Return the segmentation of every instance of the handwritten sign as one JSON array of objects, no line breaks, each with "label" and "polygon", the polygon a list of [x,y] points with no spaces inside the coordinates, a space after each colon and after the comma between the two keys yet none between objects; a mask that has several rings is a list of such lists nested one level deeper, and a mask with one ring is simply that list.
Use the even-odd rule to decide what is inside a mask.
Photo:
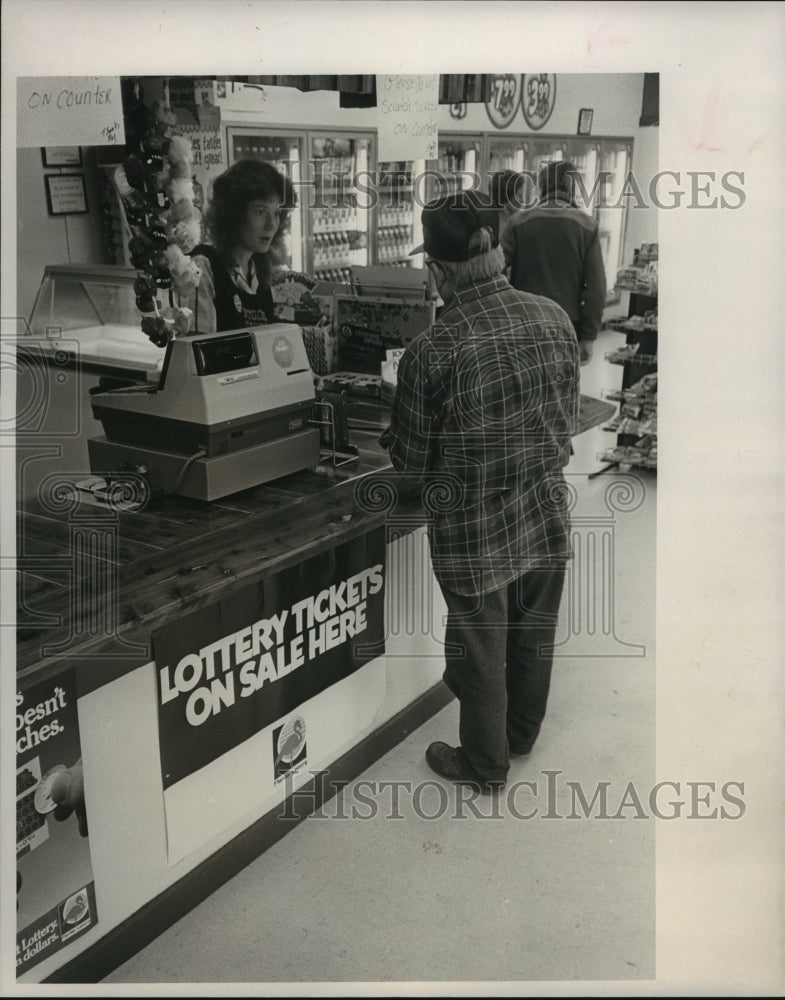
[{"label": "handwritten sign", "polygon": [[438,75],[378,75],[377,80],[377,95],[379,160],[384,161],[435,159],[438,154]]},{"label": "handwritten sign", "polygon": [[17,141],[19,147],[68,146],[100,146],[125,144],[125,138],[120,77],[94,77],[22,77],[17,80]]}]

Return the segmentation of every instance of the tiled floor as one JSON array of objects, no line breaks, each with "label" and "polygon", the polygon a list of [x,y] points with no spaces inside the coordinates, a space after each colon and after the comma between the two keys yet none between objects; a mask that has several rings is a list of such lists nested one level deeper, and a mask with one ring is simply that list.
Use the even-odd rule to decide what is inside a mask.
[{"label": "tiled floor", "polygon": [[[496,800],[480,799],[471,807],[454,787],[437,783],[424,762],[424,748],[435,738],[457,743],[457,706],[454,701],[333,799],[152,943],[103,981],[108,984],[299,984],[370,983],[387,992],[435,991],[439,982],[473,992],[491,992],[488,983],[503,984],[500,992],[515,992],[514,984],[561,981],[643,981],[654,978],[655,870],[653,820],[643,821],[637,802],[652,785],[654,772],[654,641],[656,478],[651,472],[586,477],[598,468],[597,453],[616,438],[598,428],[579,437],[568,473],[579,494],[574,523],[582,543],[582,573],[594,559],[596,586],[607,585],[607,594],[595,596],[612,625],[573,612],[587,595],[575,587],[563,610],[561,654],[556,661],[548,718],[532,757],[514,761],[506,794]],[[604,362],[604,352],[624,341],[618,334],[602,333],[592,364],[582,370],[582,391],[595,396],[620,385],[622,369]],[[605,539],[607,562],[602,566],[589,538]],[[396,806],[388,782],[401,782]]]}]

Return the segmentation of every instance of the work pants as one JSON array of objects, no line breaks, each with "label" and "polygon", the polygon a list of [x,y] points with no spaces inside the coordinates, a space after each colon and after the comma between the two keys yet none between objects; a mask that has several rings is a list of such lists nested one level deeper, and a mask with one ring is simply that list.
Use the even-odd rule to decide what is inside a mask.
[{"label": "work pants", "polygon": [[478,596],[463,596],[442,588],[447,607],[445,683],[460,701],[460,744],[469,763],[478,777],[487,781],[505,780],[510,764],[509,752],[527,752],[537,738],[546,710],[550,684],[555,634],[565,575],[565,565],[532,570],[501,589]]}]

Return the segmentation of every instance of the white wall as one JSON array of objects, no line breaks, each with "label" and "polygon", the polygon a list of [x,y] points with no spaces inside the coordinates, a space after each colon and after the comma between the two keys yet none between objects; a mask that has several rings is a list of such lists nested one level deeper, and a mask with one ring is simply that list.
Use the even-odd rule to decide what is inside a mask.
[{"label": "white wall", "polygon": [[[24,148],[17,150],[17,315],[29,319],[35,297],[47,264],[77,263],[105,263],[102,225],[94,150],[82,148],[83,166],[57,169],[44,168],[40,148]],[[82,173],[85,178],[86,192],[89,214],[53,217],[48,214],[44,176],[61,173]]]}]

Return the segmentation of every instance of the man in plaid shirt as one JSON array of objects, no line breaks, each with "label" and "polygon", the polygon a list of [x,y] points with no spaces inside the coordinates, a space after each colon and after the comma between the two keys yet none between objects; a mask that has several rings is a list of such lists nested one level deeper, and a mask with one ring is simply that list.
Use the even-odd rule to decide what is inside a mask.
[{"label": "man in plaid shirt", "polygon": [[546,709],[552,662],[552,648],[570,546],[567,492],[562,470],[569,460],[571,436],[577,428],[579,389],[578,345],[568,315],[552,301],[513,289],[503,274],[504,263],[489,202],[477,192],[467,191],[427,204],[423,210],[424,245],[426,261],[445,307],[436,323],[408,346],[400,361],[387,441],[393,467],[421,492],[426,509],[433,568],[447,604],[445,683],[460,701],[459,747],[434,742],[425,753],[430,768],[449,780],[468,783],[485,792],[504,786],[511,756],[528,754],[538,734]]}]

